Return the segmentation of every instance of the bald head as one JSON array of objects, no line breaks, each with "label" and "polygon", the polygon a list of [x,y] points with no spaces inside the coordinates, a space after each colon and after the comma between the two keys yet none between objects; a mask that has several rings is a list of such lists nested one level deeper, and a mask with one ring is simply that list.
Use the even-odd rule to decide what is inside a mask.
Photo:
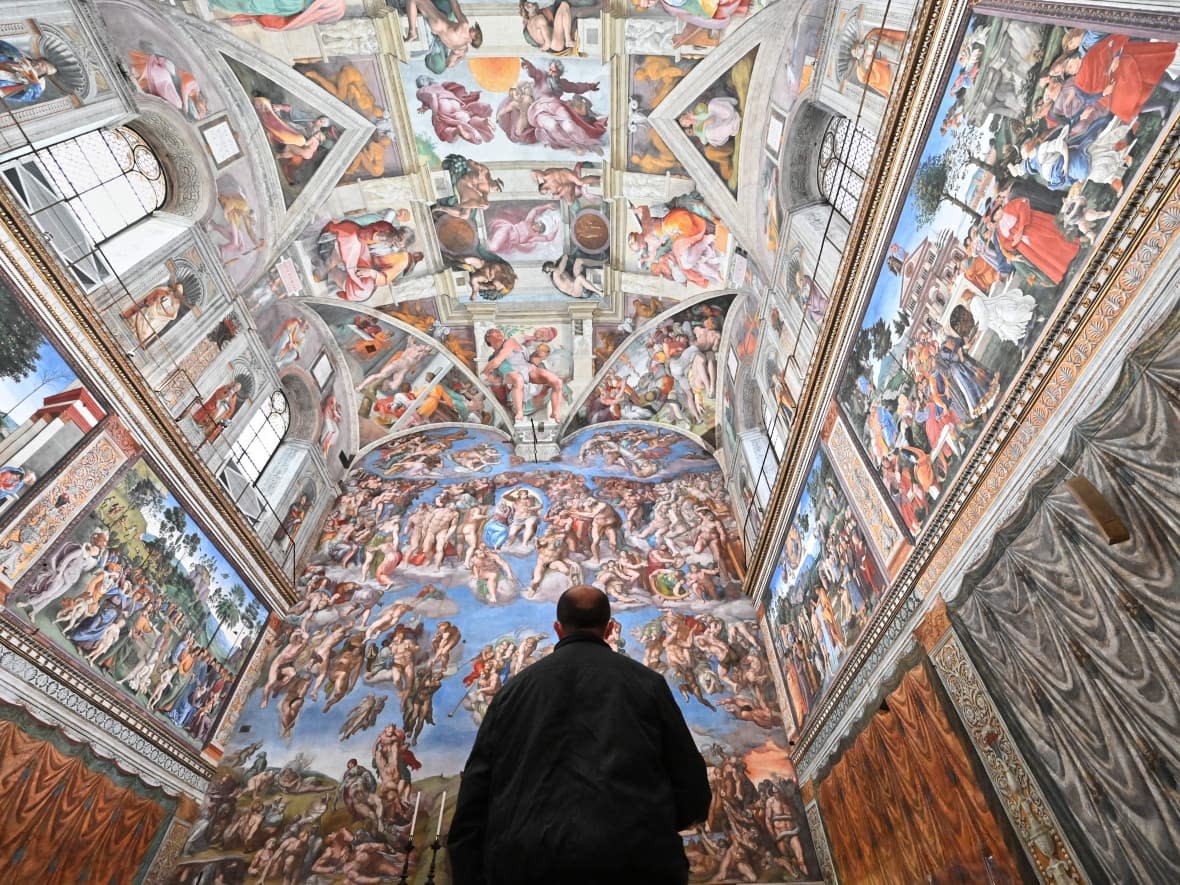
[{"label": "bald head", "polygon": [[566,590],[558,600],[556,615],[563,635],[574,632],[589,632],[601,637],[605,634],[611,618],[611,611],[608,597],[600,590],[590,585],[579,585]]}]

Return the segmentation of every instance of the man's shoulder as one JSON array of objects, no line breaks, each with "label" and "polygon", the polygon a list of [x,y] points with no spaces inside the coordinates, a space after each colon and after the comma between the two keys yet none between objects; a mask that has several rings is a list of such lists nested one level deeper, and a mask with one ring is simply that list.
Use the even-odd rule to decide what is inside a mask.
[{"label": "man's shoulder", "polygon": [[663,677],[657,672],[623,652],[616,651],[605,644],[589,643],[576,643],[562,650],[561,654],[555,652],[529,669],[548,663],[552,666],[559,666],[563,658],[572,666],[581,666],[610,671],[626,673],[629,677],[641,681],[646,681],[654,685],[663,681]]}]

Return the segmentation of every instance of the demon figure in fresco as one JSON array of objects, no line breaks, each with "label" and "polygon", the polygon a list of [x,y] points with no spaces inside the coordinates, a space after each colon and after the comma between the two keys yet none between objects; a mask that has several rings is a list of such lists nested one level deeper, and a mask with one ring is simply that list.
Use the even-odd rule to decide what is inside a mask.
[{"label": "demon figure in fresco", "polygon": [[[454,796],[467,743],[505,681],[554,649],[547,627],[556,597],[575,582],[593,583],[611,596],[617,626],[614,647],[664,674],[680,700],[710,766],[715,801],[708,820],[687,836],[694,882],[736,877],[746,881],[784,881],[809,874],[798,798],[768,664],[753,609],[739,592],[744,560],[720,471],[705,450],[674,431],[635,426],[577,433],[560,459],[520,471],[505,440],[489,430],[426,430],[377,448],[349,476],[297,585],[302,598],[281,626],[243,720],[250,745],[231,746],[187,849],[186,867],[242,859],[263,876],[306,869],[327,877],[397,867],[416,804],[421,818],[449,814],[441,793]],[[497,352],[520,353],[501,332],[493,345]]]}]

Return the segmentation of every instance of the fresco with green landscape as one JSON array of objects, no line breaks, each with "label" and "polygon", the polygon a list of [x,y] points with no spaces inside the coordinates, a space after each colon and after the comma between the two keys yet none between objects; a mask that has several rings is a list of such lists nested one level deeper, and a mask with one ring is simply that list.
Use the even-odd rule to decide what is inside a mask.
[{"label": "fresco with green landscape", "polygon": [[148,464],[141,459],[136,461],[19,583],[7,602],[9,609],[31,623],[43,638],[193,743],[203,746],[212,736],[239,675],[268,617],[267,610]]}]

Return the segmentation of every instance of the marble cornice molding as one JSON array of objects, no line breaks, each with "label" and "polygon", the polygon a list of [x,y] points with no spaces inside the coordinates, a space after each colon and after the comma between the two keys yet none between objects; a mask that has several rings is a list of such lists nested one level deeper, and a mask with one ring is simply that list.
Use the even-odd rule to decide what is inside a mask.
[{"label": "marble cornice molding", "polygon": [[100,756],[115,760],[123,770],[132,771],[150,785],[163,787],[172,793],[202,799],[214,767],[191,748],[184,746],[143,717],[134,715],[93,685],[92,681],[62,664],[37,644],[27,641],[5,621],[0,620],[0,698],[29,710],[37,719],[59,726],[70,736],[91,746]]}]

